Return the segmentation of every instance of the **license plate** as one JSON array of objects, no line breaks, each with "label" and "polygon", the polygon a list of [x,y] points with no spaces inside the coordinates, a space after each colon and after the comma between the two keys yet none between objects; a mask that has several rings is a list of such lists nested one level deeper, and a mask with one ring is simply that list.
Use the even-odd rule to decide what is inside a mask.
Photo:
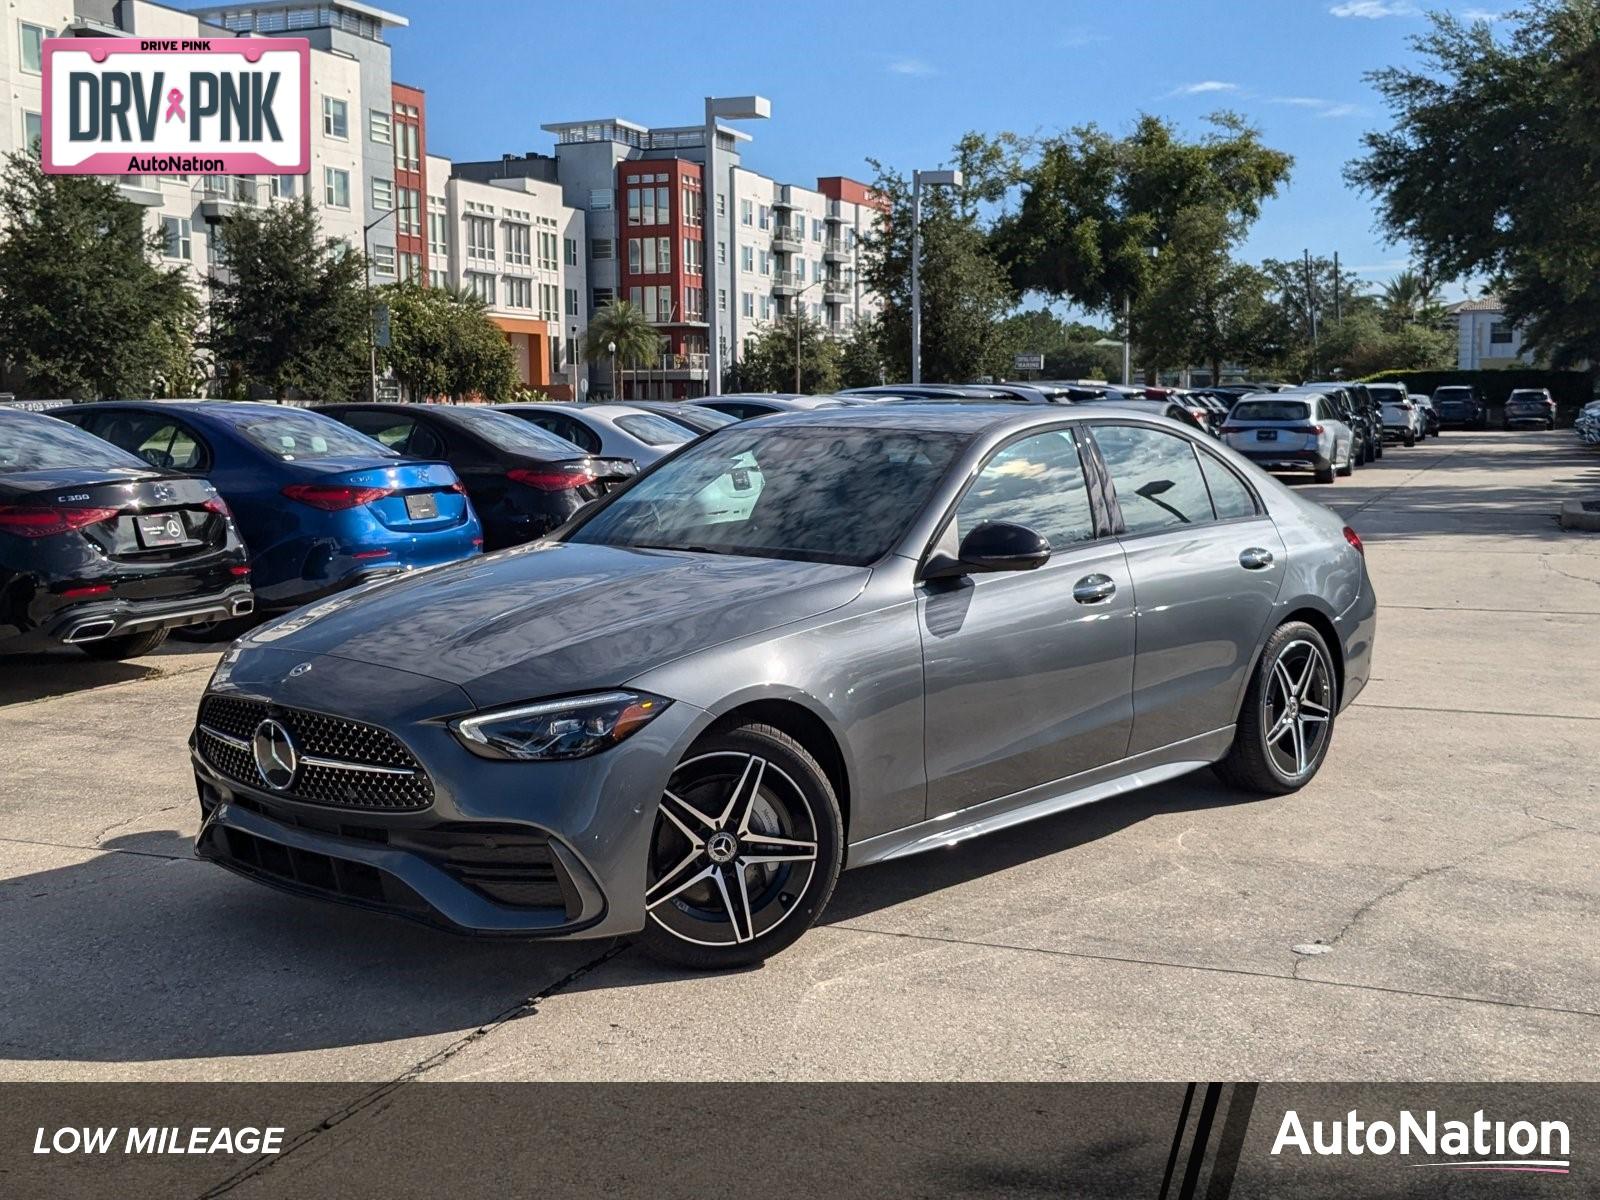
[{"label": "license plate", "polygon": [[1256,436],[1258,441],[1274,441],[1278,440],[1278,432],[1275,430],[1258,430]]},{"label": "license plate", "polygon": [[146,548],[168,547],[181,544],[188,540],[182,519],[177,513],[141,515],[136,518],[137,535],[141,545]]},{"label": "license plate", "polygon": [[420,520],[436,518],[438,514],[437,499],[433,493],[422,493],[405,495],[405,503],[408,516],[412,519]]}]

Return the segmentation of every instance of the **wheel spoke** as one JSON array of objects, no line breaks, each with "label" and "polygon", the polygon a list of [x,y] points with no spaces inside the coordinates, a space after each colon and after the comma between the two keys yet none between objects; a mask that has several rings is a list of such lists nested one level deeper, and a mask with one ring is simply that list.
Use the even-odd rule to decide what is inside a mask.
[{"label": "wheel spoke", "polygon": [[1294,723],[1294,719],[1286,715],[1279,719],[1272,729],[1268,732],[1266,740],[1268,745],[1274,745],[1281,741],[1284,735],[1292,730]]},{"label": "wheel spoke", "polygon": [[708,878],[716,880],[720,883],[720,877],[714,865],[708,864],[705,868],[691,875],[671,890],[651,900],[647,892],[647,909],[653,909],[671,899],[696,884]]},{"label": "wheel spoke", "polygon": [[1302,715],[1308,719],[1326,720],[1329,715],[1328,707],[1318,702],[1305,699],[1301,699],[1300,708]]},{"label": "wheel spoke", "polygon": [[753,924],[749,904],[749,897],[742,869],[735,867],[733,871],[739,899],[737,907],[729,889],[725,871],[712,868],[712,878],[719,892],[737,943],[753,940],[754,935]]},{"label": "wheel spoke", "polygon": [[726,806],[716,821],[717,828],[726,829],[735,826],[740,837],[747,831],[756,796],[758,795],[767,764],[765,760],[752,755],[747,760],[745,766],[728,799]]},{"label": "wheel spoke", "polygon": [[1293,736],[1293,750],[1295,761],[1295,773],[1299,775],[1306,767],[1306,750],[1303,725],[1297,720],[1292,722]]},{"label": "wheel spoke", "polygon": [[708,831],[714,831],[718,826],[716,819],[702,812],[669,790],[665,789],[660,806],[661,810],[692,841],[701,841],[700,835],[692,831],[691,823],[699,826]]},{"label": "wheel spoke", "polygon": [[1303,696],[1320,664],[1320,657],[1315,650],[1308,648],[1307,659],[1299,680],[1295,683],[1294,697],[1299,698]]},{"label": "wheel spoke", "polygon": [[1282,692],[1284,704],[1295,698],[1294,681],[1283,658],[1279,658],[1274,665],[1273,671],[1274,677]]}]

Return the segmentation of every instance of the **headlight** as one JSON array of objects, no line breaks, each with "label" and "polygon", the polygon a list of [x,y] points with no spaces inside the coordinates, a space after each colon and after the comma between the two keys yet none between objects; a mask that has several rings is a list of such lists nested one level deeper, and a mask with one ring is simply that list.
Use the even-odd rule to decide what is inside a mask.
[{"label": "headlight", "polygon": [[451,729],[469,750],[484,757],[526,761],[547,761],[583,758],[618,744],[650,722],[670,705],[672,701],[639,692],[616,691],[505,709],[451,722]]}]

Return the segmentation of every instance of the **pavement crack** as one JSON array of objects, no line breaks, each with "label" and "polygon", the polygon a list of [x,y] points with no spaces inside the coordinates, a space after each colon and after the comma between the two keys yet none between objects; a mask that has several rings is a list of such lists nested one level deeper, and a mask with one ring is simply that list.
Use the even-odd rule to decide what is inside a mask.
[{"label": "pavement crack", "polygon": [[184,806],[177,804],[170,804],[151,810],[140,812],[106,826],[93,836],[92,840],[97,850],[106,836],[114,830],[121,828],[148,817],[153,817],[165,812],[174,811]]},{"label": "pavement crack", "polygon": [[315,1142],[329,1131],[376,1105],[382,1105],[393,1093],[444,1065],[506,1024],[536,1014],[540,1003],[566,989],[627,950],[631,943],[614,941],[604,952],[577,967],[540,991],[517,1002],[489,1020],[416,1063],[392,1079],[373,1087],[286,1143],[280,1152],[259,1158],[200,1194],[196,1200],[207,1200],[228,1194],[241,1185],[261,1176],[274,1166]]}]

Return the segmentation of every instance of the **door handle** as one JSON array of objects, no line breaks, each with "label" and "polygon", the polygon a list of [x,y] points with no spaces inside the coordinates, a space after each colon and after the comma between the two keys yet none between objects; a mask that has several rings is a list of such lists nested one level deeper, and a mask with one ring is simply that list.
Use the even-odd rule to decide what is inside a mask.
[{"label": "door handle", "polygon": [[1274,563],[1274,557],[1269,550],[1258,547],[1250,547],[1240,552],[1239,561],[1245,569],[1256,570],[1268,568]]},{"label": "door handle", "polygon": [[1093,604],[1102,602],[1112,597],[1116,591],[1115,582],[1108,576],[1101,574],[1091,574],[1077,581],[1073,588],[1073,597],[1079,604]]}]

